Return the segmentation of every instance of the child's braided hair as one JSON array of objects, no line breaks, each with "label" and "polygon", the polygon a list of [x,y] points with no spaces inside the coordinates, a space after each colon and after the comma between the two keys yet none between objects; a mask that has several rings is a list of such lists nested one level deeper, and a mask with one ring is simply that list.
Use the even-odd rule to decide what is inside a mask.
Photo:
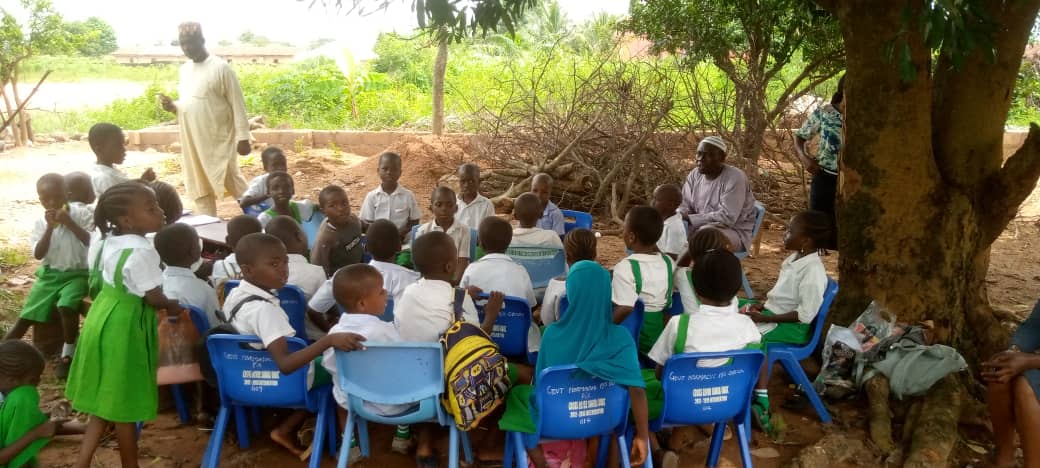
[{"label": "child's braided hair", "polygon": [[16,378],[37,377],[43,373],[45,365],[44,356],[33,345],[19,339],[0,340],[0,375],[10,378]]},{"label": "child's braided hair", "polygon": [[726,250],[728,245],[731,243],[729,239],[721,230],[709,226],[698,229],[690,236],[689,243],[689,255],[694,261],[709,251],[718,250]]},{"label": "child's braided hair", "polygon": [[596,261],[597,253],[597,240],[595,234],[590,230],[582,228],[576,228],[568,232],[564,238],[564,249],[568,262],[573,264],[579,261],[585,260]]},{"label": "child's braided hair", "polygon": [[95,210],[94,217],[95,225],[99,230],[103,237],[117,230],[116,219],[121,216],[125,216],[136,199],[146,192],[151,192],[150,188],[138,181],[128,181],[113,186],[100,195]]}]

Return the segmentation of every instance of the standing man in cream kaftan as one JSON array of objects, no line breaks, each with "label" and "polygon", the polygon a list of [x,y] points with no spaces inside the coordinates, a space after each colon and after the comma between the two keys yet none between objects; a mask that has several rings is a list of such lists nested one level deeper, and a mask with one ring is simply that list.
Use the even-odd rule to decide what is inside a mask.
[{"label": "standing man in cream kaftan", "polygon": [[245,191],[247,184],[240,172],[236,155],[246,155],[251,151],[248,119],[241,89],[235,73],[225,61],[208,53],[205,48],[205,42],[199,23],[182,23],[179,28],[179,43],[185,55],[190,59],[180,68],[179,99],[175,102],[165,96],[159,95],[164,109],[177,114],[180,128],[180,141],[182,148],[182,160],[187,196],[193,200],[197,213],[216,216],[216,202],[228,195],[238,198]]}]

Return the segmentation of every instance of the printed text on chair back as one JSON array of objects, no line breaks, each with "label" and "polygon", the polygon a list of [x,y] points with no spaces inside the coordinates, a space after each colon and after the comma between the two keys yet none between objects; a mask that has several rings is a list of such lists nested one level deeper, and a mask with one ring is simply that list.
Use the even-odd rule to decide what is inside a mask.
[{"label": "printed text on chair back", "polygon": [[572,365],[548,367],[536,379],[535,392],[539,418],[537,422],[539,436],[543,439],[566,440],[583,439],[610,432],[622,427],[628,416],[629,403],[627,389],[612,382],[608,382],[593,376]]},{"label": "printed text on chair back", "polygon": [[[687,353],[675,355],[666,362],[661,377],[664,396],[662,415],[665,425],[692,425],[724,422],[745,415],[764,355],[759,350],[741,350],[728,352],[708,353]],[[712,368],[704,365],[719,358],[730,358],[729,363]]]},{"label": "printed text on chair back", "polygon": [[[307,365],[288,375],[281,373],[267,349],[255,349],[248,345],[261,345],[259,337],[244,335],[211,335],[207,340],[207,345],[217,377],[222,399],[230,398],[233,403],[249,406],[284,407],[294,406],[300,403],[300,395],[307,391]],[[288,353],[303,349],[306,345],[303,340],[296,338],[287,338]]]},{"label": "printed text on chair back", "polygon": [[527,246],[510,246],[505,253],[528,271],[534,289],[545,288],[549,280],[566,273],[566,264],[563,249],[549,247]]},{"label": "printed text on chair back", "polygon": [[[525,299],[511,296],[506,296],[501,310],[490,335],[493,341],[498,345],[500,353],[508,357],[522,357],[526,358],[528,350],[528,333],[531,322],[531,308]],[[483,307],[488,295],[482,293],[481,298],[477,303],[478,310],[480,318],[483,319]]]}]

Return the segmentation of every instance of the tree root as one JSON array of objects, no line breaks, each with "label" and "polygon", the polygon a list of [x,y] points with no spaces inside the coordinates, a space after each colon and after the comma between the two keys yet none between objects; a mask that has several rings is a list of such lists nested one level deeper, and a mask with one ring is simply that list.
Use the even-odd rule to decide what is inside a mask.
[{"label": "tree root", "polygon": [[886,453],[893,451],[896,447],[892,437],[892,430],[891,413],[889,405],[889,380],[883,374],[879,373],[864,384],[864,389],[868,397],[869,411],[869,429],[870,437],[879,450]]},{"label": "tree root", "polygon": [[920,403],[920,408],[912,425],[907,421],[907,427],[912,427],[911,446],[904,467],[908,468],[945,466],[958,438],[957,426],[960,416],[964,389],[956,375],[948,375],[934,385]]},{"label": "tree root", "polygon": [[853,460],[864,462],[873,458],[863,441],[838,433],[833,433],[827,435],[814,444],[803,449],[787,466],[791,468],[813,468],[833,466]]}]

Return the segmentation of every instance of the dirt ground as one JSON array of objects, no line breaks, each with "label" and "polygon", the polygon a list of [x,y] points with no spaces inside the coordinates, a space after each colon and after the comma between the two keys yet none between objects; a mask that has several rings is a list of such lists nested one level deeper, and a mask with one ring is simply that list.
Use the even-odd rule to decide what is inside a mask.
[{"label": "dirt ground", "polygon": [[[87,170],[94,160],[86,143],[72,142],[0,153],[0,243],[5,251],[21,249],[28,254],[28,238],[33,219],[41,215],[33,184],[42,173]],[[994,246],[988,281],[991,301],[997,307],[1024,317],[1040,293],[1040,255],[1034,247],[1039,229],[1033,217],[1039,213],[1036,194]],[[786,427],[781,440],[773,442],[756,431],[752,448],[757,466],[775,467],[790,459],[803,447],[830,433],[840,433],[852,440],[865,440],[865,409],[860,402],[841,402],[828,405],[836,423],[823,427],[811,409],[794,412],[780,408]],[[356,210],[366,193],[377,186],[376,159],[323,149],[289,154],[289,168],[295,179],[298,197],[317,198],[318,190],[332,182],[346,187]],[[198,466],[210,433],[190,425],[180,425],[173,408],[164,408],[158,419],[145,425],[141,441],[140,465],[160,467]],[[453,159],[465,152],[465,148],[446,147],[429,139],[412,139],[393,147],[404,156],[403,185],[413,190],[427,214],[427,196],[438,181],[449,172],[434,154],[449,154]],[[760,253],[743,263],[756,294],[763,297],[774,281],[785,254],[781,246],[784,226],[775,223],[764,228]],[[228,438],[223,447],[221,466],[236,467],[267,466],[305,466],[273,445],[264,435],[255,435],[252,448],[242,451]],[[161,178],[183,190],[178,155],[150,151],[129,153],[123,170],[132,177],[152,166]],[[361,467],[411,467],[412,460],[386,451],[391,434],[387,428],[374,428],[373,445],[374,458],[362,462]],[[78,437],[58,437],[41,453],[41,466],[70,467],[78,448]],[[957,466],[978,463],[991,445],[984,430],[965,430],[966,442],[958,445],[955,458]],[[27,291],[35,262],[0,272],[1,291],[7,297],[19,297]],[[708,439],[698,431],[680,451],[682,466],[699,466],[706,458]],[[600,239],[599,261],[609,267],[624,257],[624,245],[619,237],[605,236]],[[46,373],[40,389],[45,410],[60,402],[63,387]],[[118,467],[118,454],[113,441],[98,449],[94,467]],[[0,301],[0,329],[7,329],[21,304],[16,301]],[[740,459],[734,443],[726,442],[720,466],[736,466]],[[772,400],[779,402],[792,391],[783,378],[773,379]],[[249,179],[262,171],[257,153],[243,159],[245,176]],[[881,465],[886,454],[869,453],[867,458],[860,457],[848,466]],[[218,206],[223,218],[239,214],[237,204],[228,199]],[[836,277],[837,254],[824,257],[830,273]],[[446,438],[440,442],[442,455],[447,447]],[[327,458],[322,466],[333,466],[333,459]]]}]

